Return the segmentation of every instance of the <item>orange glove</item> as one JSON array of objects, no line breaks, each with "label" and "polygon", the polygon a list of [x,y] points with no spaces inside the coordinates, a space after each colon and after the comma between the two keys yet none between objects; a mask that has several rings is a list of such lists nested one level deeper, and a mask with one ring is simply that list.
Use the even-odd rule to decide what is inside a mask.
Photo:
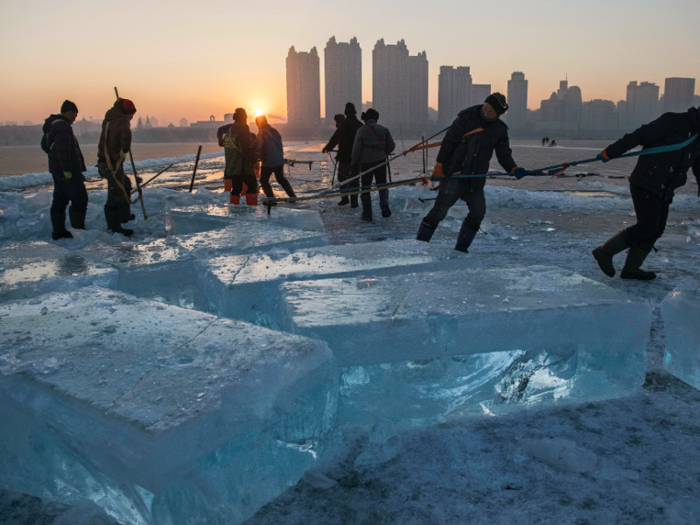
[{"label": "orange glove", "polygon": [[440,178],[444,176],[443,171],[443,164],[441,163],[436,163],[432,174],[433,177]]}]

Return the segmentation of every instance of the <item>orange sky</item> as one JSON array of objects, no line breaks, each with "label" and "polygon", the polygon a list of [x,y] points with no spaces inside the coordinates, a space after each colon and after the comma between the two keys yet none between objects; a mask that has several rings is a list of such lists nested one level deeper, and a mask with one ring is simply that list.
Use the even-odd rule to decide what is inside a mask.
[{"label": "orange sky", "polygon": [[584,101],[600,97],[616,101],[625,98],[625,86],[630,80],[651,81],[663,86],[664,78],[674,76],[700,78],[700,1],[619,0],[576,2],[547,0],[474,2],[450,0],[430,4],[413,0],[377,3],[373,0],[299,1],[261,0],[245,4],[228,0],[125,0],[119,3],[81,0],[3,0],[0,10],[0,122],[30,120],[38,124],[67,97],[77,103],[82,116],[100,118],[113,102],[113,86],[118,85],[122,95],[134,99],[140,116],[155,115],[160,123],[205,120],[212,114],[219,119],[239,105],[286,116],[285,59],[290,45],[305,51],[316,45],[319,51],[323,78],[323,49],[330,35],[344,42],[356,35],[363,50],[363,99],[371,100],[371,51],[378,37],[392,44],[403,37],[412,55],[425,50],[430,64],[430,105],[437,109],[437,79],[440,65],[471,66],[474,83],[492,83],[493,89],[505,92],[512,71],[522,70],[529,81],[529,108],[534,109],[558,87],[558,82],[568,73],[570,84],[582,87]]}]

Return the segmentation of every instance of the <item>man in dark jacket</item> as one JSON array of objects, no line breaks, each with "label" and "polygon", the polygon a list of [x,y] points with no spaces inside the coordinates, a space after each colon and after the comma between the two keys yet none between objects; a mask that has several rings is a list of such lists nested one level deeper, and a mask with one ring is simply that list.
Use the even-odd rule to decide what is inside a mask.
[{"label": "man in dark jacket", "polygon": [[[337,129],[327,144],[321,152],[325,153],[329,152],[338,146],[338,152],[336,159],[338,163],[338,181],[341,183],[350,178],[352,150],[356,133],[363,125],[357,118],[357,113],[353,103],[348,102],[345,107],[344,113],[346,118],[337,125]],[[350,203],[352,208],[358,208],[358,195],[352,195],[349,200],[347,196],[342,197],[338,204],[342,206]],[[357,179],[347,184],[339,186],[341,191],[355,191],[359,186],[360,182]]]},{"label": "man in dark jacket", "polygon": [[[686,183],[688,170],[691,166],[698,183],[698,193],[700,197],[700,137],[682,149],[665,153],[640,156],[638,161],[629,179],[631,195],[637,218],[636,224],[619,232],[592,252],[602,271],[610,277],[614,277],[613,255],[629,249],[620,277],[624,279],[652,280],[657,276],[654,272],[642,270],[641,266],[664,231],[675,190]],[[607,147],[598,157],[604,162],[619,157],[629,150],[640,145],[645,149],[682,143],[700,132],[700,109],[691,108],[685,113],[666,113],[656,120],[643,126]]]},{"label": "man in dark jacket", "polygon": [[[524,168],[518,168],[513,159],[508,137],[508,127],[499,119],[508,109],[505,97],[499,93],[494,93],[487,98],[483,105],[474,106],[462,111],[447,132],[440,148],[432,177],[445,178],[441,182],[434,206],[421,223],[416,239],[429,242],[437,226],[445,217],[452,206],[460,199],[465,201],[469,211],[459,232],[455,249],[466,253],[478,231],[486,211],[484,189],[490,161],[495,151],[498,161],[507,173],[512,173],[519,179],[528,174]],[[457,174],[484,174],[484,177],[464,178],[450,178]]]},{"label": "man in dark jacket", "polygon": [[220,145],[224,147],[225,155],[225,162],[224,179],[231,179],[231,192],[230,203],[236,205],[240,203],[240,196],[244,182],[246,186],[246,205],[257,205],[258,188],[255,173],[255,165],[259,159],[255,139],[255,135],[251,133],[247,121],[247,112],[242,108],[236,108],[233,117],[234,123],[219,128],[217,135]]},{"label": "man in dark jacket", "polygon": [[[377,185],[386,184],[387,180],[387,157],[395,150],[395,143],[388,129],[378,124],[379,112],[371,108],[361,115],[366,125],[358,129],[353,145],[351,159],[351,176],[373,170],[361,176],[362,189],[370,188],[374,179]],[[372,221],[371,193],[361,193],[362,209],[362,220]],[[381,189],[378,193],[383,218],[388,218],[391,214],[389,206],[389,189]]]},{"label": "man in dark jacket", "polygon": [[85,187],[83,174],[86,170],[84,159],[77,140],[73,134],[72,123],[76,120],[78,113],[78,107],[72,102],[67,100],[61,105],[60,114],[52,115],[46,119],[42,129],[44,133],[41,142],[42,150],[48,154],[49,160],[49,169],[54,182],[53,200],[50,213],[53,230],[52,235],[53,241],[62,238],[73,238],[72,234],[65,228],[65,213],[67,205],[71,203],[69,211],[71,226],[75,229],[85,229],[85,219],[88,201],[88,195]]},{"label": "man in dark jacket", "polygon": [[102,129],[98,149],[98,170],[101,176],[107,179],[108,185],[108,194],[104,209],[108,229],[115,233],[121,233],[126,236],[133,235],[133,230],[124,228],[120,225],[136,218],[130,211],[131,199],[131,181],[125,173],[123,165],[130,149],[132,137],[130,123],[136,111],[135,104],[131,100],[119,98],[115,103],[106,113],[102,125]]},{"label": "man in dark jacket", "polygon": [[291,185],[284,175],[284,163],[285,163],[282,138],[279,132],[269,124],[265,115],[257,116],[255,120],[258,130],[256,141],[261,162],[261,166],[260,183],[267,198],[274,204],[274,194],[269,182],[271,175],[274,174],[277,181],[291,199],[296,197]]}]

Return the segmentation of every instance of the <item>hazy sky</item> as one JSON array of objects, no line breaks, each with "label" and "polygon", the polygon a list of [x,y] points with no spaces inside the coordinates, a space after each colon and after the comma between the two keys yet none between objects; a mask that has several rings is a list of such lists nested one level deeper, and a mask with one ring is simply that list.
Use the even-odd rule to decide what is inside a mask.
[{"label": "hazy sky", "polygon": [[581,87],[584,101],[601,98],[617,101],[624,98],[626,84],[631,80],[656,82],[663,89],[664,78],[673,76],[697,78],[700,91],[700,0],[524,0],[458,1],[296,0],[225,1],[221,0],[123,0],[116,2],[97,0],[0,0],[0,122],[11,120],[40,122],[67,98],[77,103],[81,117],[101,118],[113,102],[113,86],[118,85],[121,95],[135,100],[139,116],[154,115],[161,121],[206,120],[212,113],[218,119],[240,106],[286,116],[285,58],[291,44],[300,52],[318,47],[323,82],[323,48],[331,35],[343,43],[356,35],[363,50],[363,100],[371,100],[371,52],[376,41],[383,37],[388,45],[404,38],[412,55],[425,50],[430,64],[430,105],[437,109],[437,84],[440,65],[471,66],[474,83],[490,83],[495,91],[505,92],[512,71],[522,70],[529,81],[529,108],[536,109],[568,73],[569,83]]}]

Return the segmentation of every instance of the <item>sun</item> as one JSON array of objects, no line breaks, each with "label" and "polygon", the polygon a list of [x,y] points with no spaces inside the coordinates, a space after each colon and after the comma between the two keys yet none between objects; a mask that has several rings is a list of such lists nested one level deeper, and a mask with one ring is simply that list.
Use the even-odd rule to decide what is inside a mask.
[{"label": "sun", "polygon": [[255,113],[256,117],[259,116],[263,115],[263,111],[259,108],[255,110]]}]

